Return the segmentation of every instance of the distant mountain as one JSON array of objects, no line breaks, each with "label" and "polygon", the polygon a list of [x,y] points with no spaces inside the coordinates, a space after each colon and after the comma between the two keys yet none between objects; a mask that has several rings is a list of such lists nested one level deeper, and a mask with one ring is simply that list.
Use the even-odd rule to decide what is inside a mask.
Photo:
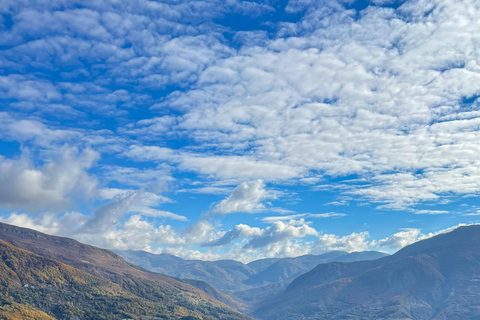
[{"label": "distant mountain", "polygon": [[269,320],[296,319],[412,319],[420,320],[433,319],[457,320],[464,319],[480,319],[480,225],[459,228],[447,234],[443,234],[411,245],[390,256],[375,260],[349,263],[333,263],[321,264],[293,281],[284,292],[255,311],[255,316],[259,319]]},{"label": "distant mountain", "polygon": [[[72,239],[50,236],[36,231],[0,223],[0,274],[0,315],[6,313],[11,315],[5,319],[49,319],[49,315],[61,319],[163,319],[249,319],[190,285],[167,276],[153,273],[132,265],[110,251],[82,244]],[[20,315],[15,318],[14,313]]]},{"label": "distant mountain", "polygon": [[257,273],[262,271],[264,270],[274,263],[280,260],[282,258],[264,258],[266,259],[261,259],[253,261],[247,264],[247,265]]},{"label": "distant mountain", "polygon": [[[376,259],[387,255],[379,252],[358,252],[350,253],[339,251],[330,252],[320,255],[308,255],[292,258],[272,258],[253,261],[246,265],[237,261],[229,260],[211,261],[187,260],[168,254],[154,254],[141,251],[115,251],[131,263],[155,272],[163,273],[180,279],[192,279],[206,282],[215,288],[223,292],[223,297],[204,289],[204,286],[196,286],[226,304],[246,313],[250,312],[259,306],[269,301],[284,290],[294,278],[312,269],[320,263],[335,261],[359,261],[369,259]],[[191,284],[195,286],[195,281],[187,280]]]},{"label": "distant mountain", "polygon": [[210,261],[190,260],[185,260],[169,254],[153,254],[142,251],[117,251],[115,252],[131,263],[142,267],[151,271],[169,275],[178,278],[199,280],[204,281],[216,288],[222,291],[231,293],[240,290],[250,288],[242,283],[256,272],[247,265],[237,261],[231,260]]},{"label": "distant mountain", "polygon": [[225,292],[233,293],[273,283],[283,282],[294,278],[312,269],[318,264],[335,261],[342,261],[346,262],[376,259],[386,256],[387,254],[373,251],[348,253],[341,251],[334,251],[319,255],[306,255],[293,258],[272,258],[253,261],[246,265],[240,262],[232,260],[207,261],[195,260],[185,260],[170,254],[154,254],[142,251],[124,251],[116,250],[115,252],[131,263],[152,271],[169,275],[178,278],[192,279],[205,281],[214,287]]},{"label": "distant mountain", "polygon": [[291,280],[309,271],[319,264],[335,261],[343,261],[347,262],[377,259],[386,256],[386,254],[378,252],[360,252],[348,253],[340,251],[333,251],[320,255],[308,255],[292,258],[285,258],[278,260],[262,271],[252,276],[247,280],[244,283],[248,285],[259,286],[272,283],[285,282],[283,281]]},{"label": "distant mountain", "polygon": [[241,312],[249,311],[252,309],[245,302],[238,298],[234,296],[220,291],[211,286],[204,281],[195,280],[191,279],[176,279],[182,282],[189,284],[196,288],[201,290],[217,300]]},{"label": "distant mountain", "polygon": [[261,286],[257,287],[253,287],[250,289],[235,292],[234,296],[242,301],[245,305],[244,309],[241,311],[249,315],[256,309],[262,306],[270,303],[275,297],[286,289],[292,280],[268,284]]}]

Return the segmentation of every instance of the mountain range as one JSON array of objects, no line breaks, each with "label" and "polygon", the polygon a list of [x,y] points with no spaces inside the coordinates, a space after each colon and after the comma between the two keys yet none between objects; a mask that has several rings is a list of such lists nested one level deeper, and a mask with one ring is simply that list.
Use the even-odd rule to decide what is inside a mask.
[{"label": "mountain range", "polygon": [[480,319],[480,225],[459,228],[447,234],[442,234],[406,247],[393,255],[376,260],[348,263],[334,263],[320,264],[312,270],[297,278],[280,294],[271,301],[258,308],[254,313],[255,318],[264,320],[301,319],[414,319],[418,320],[431,319]]},{"label": "mountain range", "polygon": [[334,251],[319,255],[306,255],[293,258],[272,258],[253,261],[247,264],[232,260],[207,261],[195,260],[185,260],[170,254],[154,254],[142,251],[114,251],[129,262],[154,272],[165,274],[181,279],[191,279],[203,281],[228,295],[222,298],[214,296],[221,301],[243,312],[250,312],[267,300],[272,298],[285,289],[290,282],[297,277],[309,271],[319,264],[336,261],[343,262],[359,261],[379,258],[387,255],[385,253],[375,252],[357,252],[349,253],[341,251]]},{"label": "mountain range", "polygon": [[[0,223],[0,319],[14,320],[21,319],[49,320],[58,319],[81,320],[114,319],[140,319],[210,320],[219,319],[245,320],[252,319],[225,304],[248,313],[258,320],[369,319],[459,320],[480,318],[480,224],[461,228],[410,245],[390,256],[374,252],[347,253],[336,251],[320,255],[308,255],[295,258],[264,259],[245,264],[233,260],[213,261],[186,260],[170,255],[131,251],[120,252],[142,266],[131,264],[113,252],[80,243],[75,240],[47,235],[36,231]],[[217,283],[231,290],[223,293],[200,278],[215,278]],[[178,272],[173,277],[150,271],[144,268],[170,273]],[[236,284],[242,289],[235,292]]]}]

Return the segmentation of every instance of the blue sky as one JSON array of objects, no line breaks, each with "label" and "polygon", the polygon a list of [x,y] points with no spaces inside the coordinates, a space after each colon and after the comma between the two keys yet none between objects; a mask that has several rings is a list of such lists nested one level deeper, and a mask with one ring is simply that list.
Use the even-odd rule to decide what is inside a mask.
[{"label": "blue sky", "polygon": [[126,1],[6,0],[0,6],[0,220],[108,248],[169,252],[185,258],[253,260],[257,258],[321,253],[330,250],[377,250],[393,252],[408,244],[459,225],[479,222],[480,160],[480,102],[479,5],[474,1],[417,1],[209,0]]}]

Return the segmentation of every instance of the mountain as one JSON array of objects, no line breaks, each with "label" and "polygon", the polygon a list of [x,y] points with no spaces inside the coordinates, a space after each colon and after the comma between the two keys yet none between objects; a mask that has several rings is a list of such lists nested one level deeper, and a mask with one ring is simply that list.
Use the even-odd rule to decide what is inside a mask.
[{"label": "mountain", "polygon": [[[341,251],[334,251],[319,255],[308,255],[292,258],[271,258],[254,261],[247,264],[231,260],[208,261],[192,260],[185,260],[169,254],[154,254],[141,251],[115,251],[129,262],[155,272],[163,273],[180,279],[180,281],[185,281],[206,292],[220,301],[240,311],[248,314],[260,306],[270,302],[276,295],[281,293],[297,276],[309,271],[319,264],[334,261],[359,261],[369,259],[376,259],[387,255],[379,252],[359,252],[349,253]],[[194,280],[205,281],[214,288],[207,288],[203,285],[197,286]],[[216,289],[223,291],[221,295],[217,292],[211,291]]]},{"label": "mountain", "polygon": [[204,281],[211,285],[217,289],[229,293],[248,288],[250,288],[242,283],[255,273],[255,270],[240,262],[232,260],[206,261],[196,260],[185,260],[169,254],[154,254],[142,251],[114,251],[130,263],[140,266],[151,271],[166,274],[173,277],[184,279],[191,279]]},{"label": "mountain", "polygon": [[0,319],[5,320],[54,320],[56,319],[39,310],[35,309],[32,307],[24,304],[20,304],[13,302],[11,298],[0,294]]},{"label": "mountain", "polygon": [[0,284],[3,288],[0,292],[0,315],[7,310],[21,314],[16,319],[28,319],[26,315],[35,311],[40,315],[34,319],[52,315],[57,318],[78,319],[143,319],[147,316],[152,319],[250,319],[237,312],[190,285],[167,276],[156,274],[130,264],[112,252],[83,244],[71,239],[51,236],[32,230],[0,223],[0,254],[2,258],[0,262]]},{"label": "mountain", "polygon": [[259,286],[272,283],[284,282],[284,281],[293,279],[312,269],[319,264],[335,261],[344,261],[346,262],[376,259],[386,256],[386,254],[378,252],[360,252],[348,253],[340,251],[334,251],[319,255],[308,255],[292,258],[285,258],[278,260],[262,271],[249,278],[244,283],[248,285]]},{"label": "mountain", "polygon": [[196,280],[190,279],[176,279],[182,282],[189,284],[196,288],[201,290],[217,300],[241,312],[245,312],[251,310],[251,309],[245,302],[238,298],[229,294],[220,291],[216,289],[207,283],[203,281]]},{"label": "mountain", "polygon": [[480,226],[459,227],[450,233],[440,235],[408,246],[393,255],[376,260],[347,263],[336,262],[319,265],[309,272],[297,278],[277,297],[257,309],[254,313],[257,318],[265,320],[300,319],[412,319],[420,320],[429,319],[480,319],[480,243]]},{"label": "mountain", "polygon": [[240,262],[231,260],[208,261],[194,260],[185,260],[169,254],[154,254],[142,251],[119,251],[114,251],[131,263],[152,271],[166,274],[178,278],[194,279],[204,281],[219,290],[230,293],[247,290],[269,284],[283,282],[287,280],[292,280],[296,277],[312,269],[318,264],[335,261],[343,261],[347,262],[374,259],[386,256],[386,253],[374,252],[358,252],[350,253],[339,251],[330,252],[320,255],[308,255],[292,258],[272,258],[253,261],[246,265]]},{"label": "mountain", "polygon": [[254,310],[263,305],[270,303],[275,297],[286,289],[292,280],[280,282],[268,284],[261,286],[257,287],[253,287],[250,289],[235,292],[234,296],[239,299],[244,303],[246,307],[241,311],[251,316]]},{"label": "mountain", "polygon": [[9,297],[15,303],[26,306],[32,306],[58,318],[69,318],[76,316],[85,319],[108,319],[105,310],[114,317],[131,318],[140,313],[147,315],[167,315],[164,306],[140,298],[123,290],[117,285],[101,279],[52,259],[44,258],[27,251],[20,249],[0,240],[0,273],[2,292],[6,301]]},{"label": "mountain", "polygon": [[253,261],[247,264],[247,266],[254,270],[256,273],[260,272],[264,270],[274,263],[280,260],[282,258],[264,258],[266,259],[261,259]]}]

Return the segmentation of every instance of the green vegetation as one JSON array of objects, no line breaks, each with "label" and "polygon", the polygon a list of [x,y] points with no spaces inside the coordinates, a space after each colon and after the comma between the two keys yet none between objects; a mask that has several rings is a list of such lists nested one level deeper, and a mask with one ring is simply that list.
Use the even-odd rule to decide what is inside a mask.
[{"label": "green vegetation", "polygon": [[41,311],[35,309],[27,305],[24,305],[13,302],[11,298],[7,297],[4,295],[0,295],[0,319],[5,320],[54,320],[54,318]]},{"label": "green vegetation", "polygon": [[92,275],[52,259],[42,257],[0,241],[0,291],[4,293],[0,300],[0,319],[28,319],[79,318],[83,320],[120,319],[142,319],[143,317],[173,320],[182,319],[243,319],[243,316],[226,307],[218,307],[200,298],[178,290],[157,284],[153,281],[130,278],[122,279],[119,285]]}]

